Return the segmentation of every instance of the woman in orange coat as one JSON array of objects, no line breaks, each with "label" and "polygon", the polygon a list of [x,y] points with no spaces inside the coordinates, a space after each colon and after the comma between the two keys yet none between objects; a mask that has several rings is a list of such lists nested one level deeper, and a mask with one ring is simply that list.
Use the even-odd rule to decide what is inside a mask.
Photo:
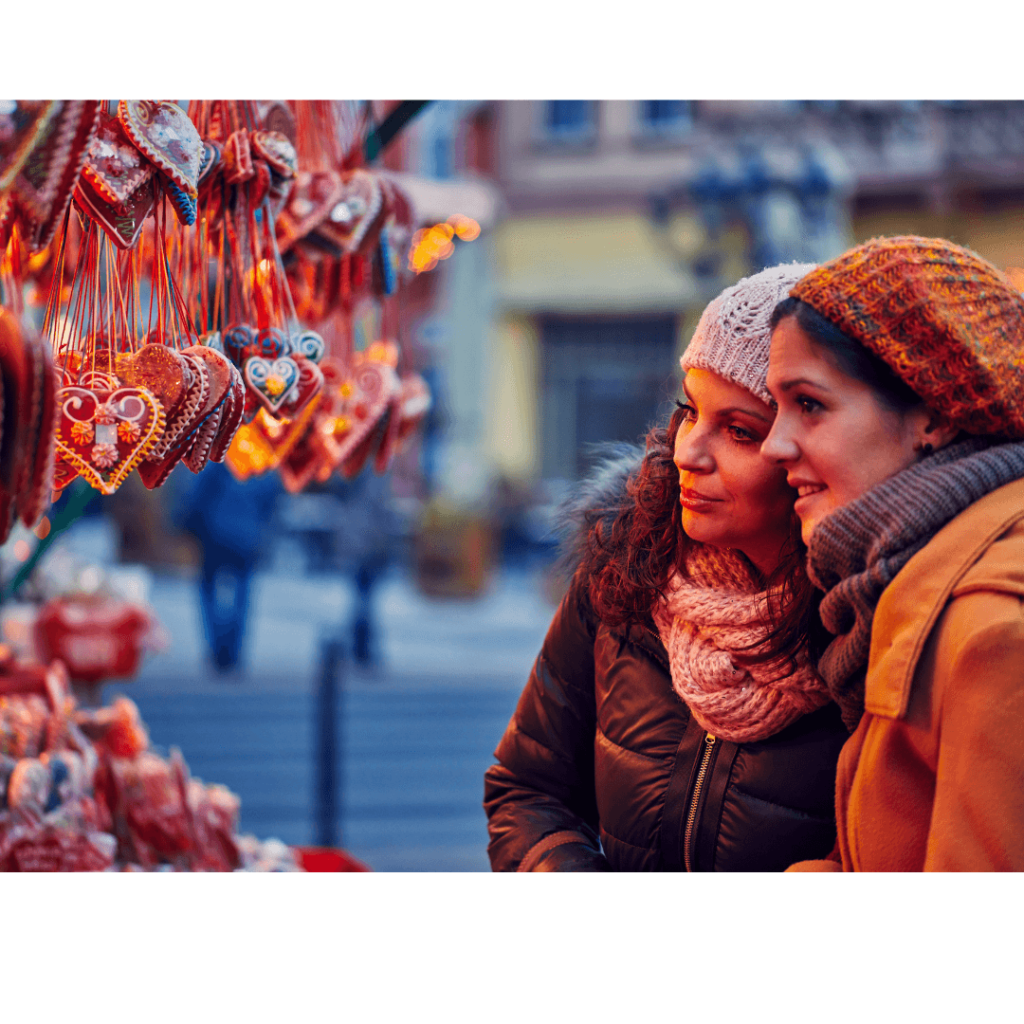
[{"label": "woman in orange coat", "polygon": [[944,240],[904,237],[871,240],[806,275],[775,310],[768,384],[779,412],[761,451],[783,465],[794,488],[811,578],[825,594],[819,610],[834,638],[818,664],[852,734],[840,756],[837,779],[838,848],[830,860],[800,862],[795,870],[1024,870],[1024,461],[1024,299],[998,270],[972,252]]}]

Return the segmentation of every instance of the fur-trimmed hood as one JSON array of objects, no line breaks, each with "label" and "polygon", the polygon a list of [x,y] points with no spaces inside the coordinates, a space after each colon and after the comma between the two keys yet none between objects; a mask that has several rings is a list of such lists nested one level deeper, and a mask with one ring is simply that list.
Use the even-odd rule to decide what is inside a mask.
[{"label": "fur-trimmed hood", "polygon": [[598,512],[606,528],[610,528],[620,510],[631,500],[627,492],[627,481],[640,467],[645,451],[644,446],[620,442],[601,445],[597,450],[598,459],[589,475],[576,486],[571,497],[561,504],[556,515],[556,528],[560,545],[559,568],[567,578],[575,574],[588,555],[589,516]]}]

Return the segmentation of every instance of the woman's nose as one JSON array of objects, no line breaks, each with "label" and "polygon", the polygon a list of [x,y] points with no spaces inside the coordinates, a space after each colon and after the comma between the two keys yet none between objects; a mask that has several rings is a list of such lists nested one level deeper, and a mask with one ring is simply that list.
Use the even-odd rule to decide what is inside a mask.
[{"label": "woman's nose", "polygon": [[679,472],[711,472],[714,468],[714,461],[709,451],[703,431],[697,426],[693,426],[684,435],[682,428],[677,436],[673,460]]},{"label": "woman's nose", "polygon": [[784,417],[780,414],[776,417],[768,434],[762,443],[760,450],[763,456],[772,461],[783,463],[795,461],[799,456],[799,449],[794,440]]}]

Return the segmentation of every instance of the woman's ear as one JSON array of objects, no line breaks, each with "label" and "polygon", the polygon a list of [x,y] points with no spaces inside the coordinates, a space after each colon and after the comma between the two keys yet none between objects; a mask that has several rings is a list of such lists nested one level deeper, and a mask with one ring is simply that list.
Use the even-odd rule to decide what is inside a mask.
[{"label": "woman's ear", "polygon": [[924,408],[922,420],[915,448],[934,451],[946,446],[960,434],[960,429],[949,424],[942,415],[929,408]]}]

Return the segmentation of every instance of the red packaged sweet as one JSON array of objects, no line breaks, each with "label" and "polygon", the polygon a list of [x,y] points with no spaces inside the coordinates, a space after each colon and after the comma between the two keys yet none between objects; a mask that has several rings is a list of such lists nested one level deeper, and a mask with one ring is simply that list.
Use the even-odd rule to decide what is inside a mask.
[{"label": "red packaged sweet", "polygon": [[40,609],[35,626],[35,639],[40,657],[47,662],[58,658],[65,664],[72,679],[84,683],[94,683],[113,678],[130,677],[136,673],[148,637],[155,627],[154,621],[146,610],[130,603],[99,597],[70,597],[51,600]]}]

